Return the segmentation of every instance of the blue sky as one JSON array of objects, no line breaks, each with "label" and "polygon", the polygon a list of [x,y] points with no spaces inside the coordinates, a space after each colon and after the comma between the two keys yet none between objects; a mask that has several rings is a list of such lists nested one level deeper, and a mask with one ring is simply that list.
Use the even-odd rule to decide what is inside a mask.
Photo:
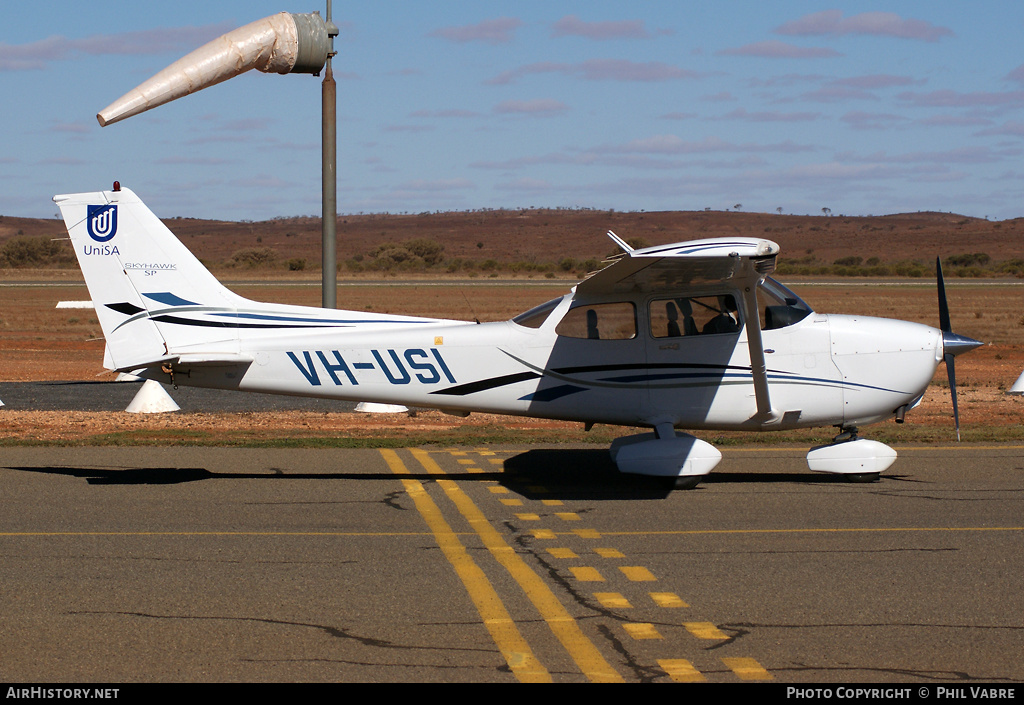
[{"label": "blue sky", "polygon": [[[861,215],[934,210],[998,219],[1024,216],[1024,50],[1024,2],[1005,0],[978,2],[668,2],[490,2],[381,0],[368,3],[335,2],[339,129],[339,211],[344,212],[411,212],[513,207],[587,207],[622,210],[735,209],[746,211]],[[5,98],[0,118],[0,215],[53,217],[52,194],[105,189],[116,179],[137,192],[159,215],[247,220],[320,213],[320,78],[253,72],[102,129],[94,114],[162,68],[222,33],[277,12],[323,12],[323,0],[292,4],[259,0],[57,2],[20,4],[0,27],[0,80]]]}]

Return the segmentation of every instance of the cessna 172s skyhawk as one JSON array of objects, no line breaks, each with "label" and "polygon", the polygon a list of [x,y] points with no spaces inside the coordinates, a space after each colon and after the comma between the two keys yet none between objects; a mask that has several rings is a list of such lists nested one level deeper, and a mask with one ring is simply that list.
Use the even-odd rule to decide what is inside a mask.
[{"label": "cessna 172s skyhawk", "polygon": [[742,237],[702,240],[634,249],[609,232],[625,253],[564,295],[503,322],[481,323],[260,303],[245,299],[224,288],[133,193],[116,185],[109,191],[56,196],[107,341],[106,367],[182,385],[432,407],[461,415],[474,411],[643,427],[654,431],[615,440],[610,451],[622,472],[678,478],[677,487],[692,487],[722,459],[714,446],[674,429],[738,429],[763,431],[825,426],[840,427],[835,443],[808,452],[809,468],[872,481],[895,461],[895,451],[878,442],[857,438],[855,427],[902,416],[919,403],[940,361],[947,361],[955,403],[953,356],[981,344],[951,332],[940,279],[940,330],[914,323],[867,317],[819,314],[770,276],[780,247],[768,240]]}]

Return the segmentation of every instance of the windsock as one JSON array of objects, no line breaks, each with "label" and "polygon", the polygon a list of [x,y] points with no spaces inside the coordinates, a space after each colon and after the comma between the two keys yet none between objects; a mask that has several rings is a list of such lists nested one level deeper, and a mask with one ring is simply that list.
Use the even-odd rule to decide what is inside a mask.
[{"label": "windsock", "polygon": [[125,95],[96,115],[100,125],[105,126],[216,84],[253,69],[268,73],[319,73],[325,65],[330,46],[327,23],[317,14],[295,14],[283,12],[251,23],[226,34],[183,57]]}]

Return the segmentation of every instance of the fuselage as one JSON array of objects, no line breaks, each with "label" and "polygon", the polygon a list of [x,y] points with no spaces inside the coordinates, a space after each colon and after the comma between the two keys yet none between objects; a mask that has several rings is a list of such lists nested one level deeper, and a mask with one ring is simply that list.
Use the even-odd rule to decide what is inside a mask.
[{"label": "fuselage", "polygon": [[[898,409],[918,404],[942,357],[942,333],[924,325],[884,319],[815,313],[775,282],[767,280],[774,289],[762,293],[774,310],[755,323],[760,329],[774,417],[757,417],[746,326],[735,311],[714,318],[733,320],[730,326],[700,316],[699,308],[712,309],[729,294],[728,289],[651,297],[612,296],[582,302],[570,294],[510,321],[483,323],[420,320],[411,325],[271,332],[243,331],[238,340],[240,357],[252,361],[231,365],[178,365],[175,383],[273,393],[401,404],[460,412],[485,412],[647,427],[667,423],[686,429],[775,429],[866,424],[891,418]],[[675,309],[672,321],[662,312]]]}]

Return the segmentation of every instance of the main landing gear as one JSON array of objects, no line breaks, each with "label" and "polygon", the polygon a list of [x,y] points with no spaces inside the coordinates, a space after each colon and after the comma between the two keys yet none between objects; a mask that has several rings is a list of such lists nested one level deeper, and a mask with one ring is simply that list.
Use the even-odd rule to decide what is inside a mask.
[{"label": "main landing gear", "polygon": [[694,488],[722,459],[721,452],[712,445],[686,433],[677,433],[669,423],[657,426],[654,432],[618,438],[611,444],[610,453],[620,472],[631,474],[665,478],[675,478],[674,489],[686,490]]},{"label": "main landing gear", "polygon": [[891,466],[897,457],[896,451],[882,443],[857,437],[858,428],[852,427],[841,427],[840,431],[831,444],[812,448],[806,456],[809,469],[816,472],[842,474],[848,482],[863,483],[877,482],[880,478],[880,474]]}]

